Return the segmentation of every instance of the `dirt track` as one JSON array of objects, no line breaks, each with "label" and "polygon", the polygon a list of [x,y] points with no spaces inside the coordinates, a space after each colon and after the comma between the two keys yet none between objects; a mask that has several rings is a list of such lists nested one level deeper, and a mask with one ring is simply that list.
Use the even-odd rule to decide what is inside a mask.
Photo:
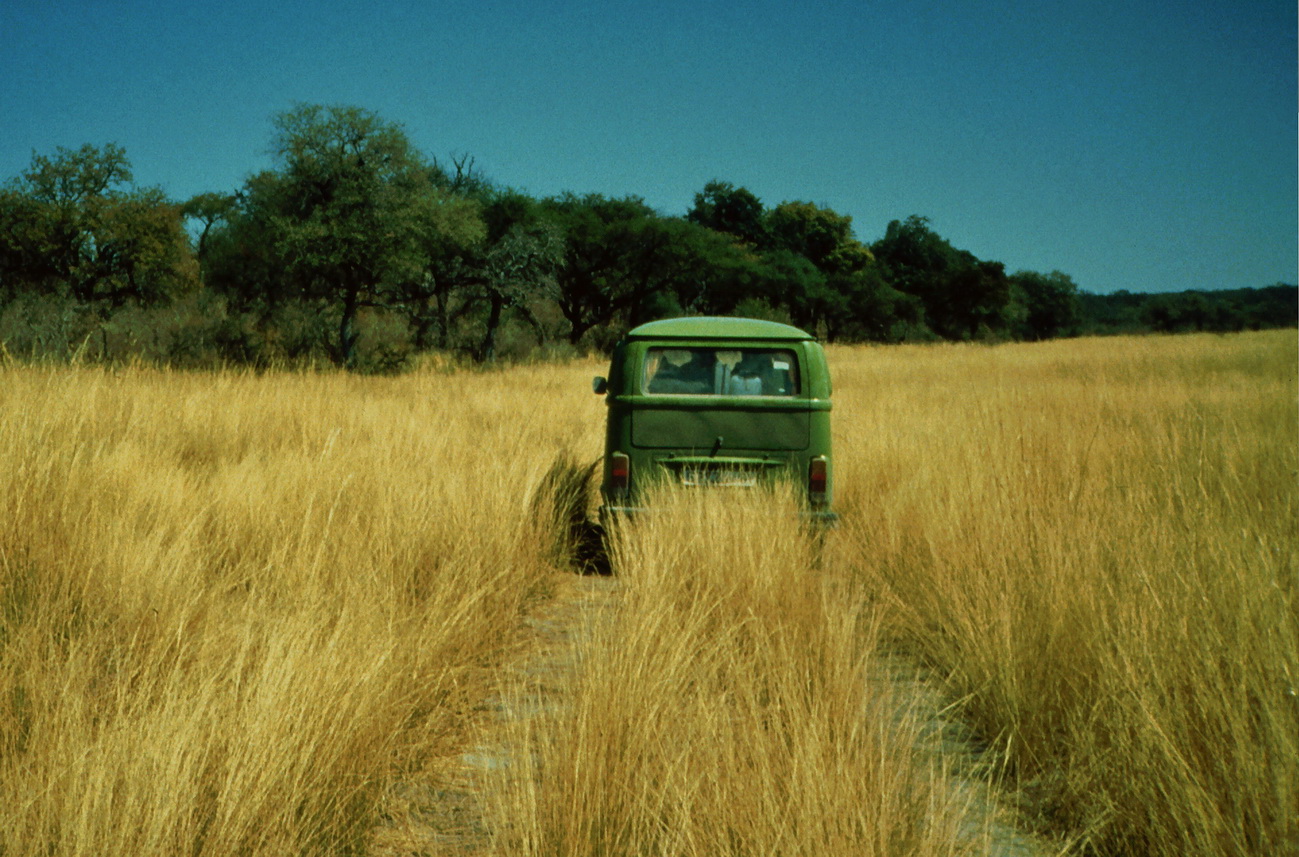
[{"label": "dirt track", "polygon": [[[511,757],[523,750],[506,745],[510,724],[562,705],[570,693],[585,630],[617,607],[620,588],[618,578],[593,576],[572,579],[542,610],[527,620],[532,645],[501,673],[500,687],[524,687],[524,705],[508,705],[503,694],[486,699],[478,709],[483,716],[480,742],[473,749],[433,767],[424,779],[401,784],[392,796],[404,812],[388,819],[377,833],[372,853],[384,855],[465,855],[490,853],[491,838],[477,794],[485,774],[511,763]],[[997,790],[981,776],[987,766],[967,731],[945,713],[946,705],[937,686],[904,657],[880,657],[865,680],[877,684],[899,702],[894,713],[902,740],[916,733],[914,723],[923,723],[916,743],[917,757],[942,772],[955,794],[968,807],[966,824],[972,840],[988,842],[988,854],[997,857],[1044,857],[1064,850],[1015,828]]]}]

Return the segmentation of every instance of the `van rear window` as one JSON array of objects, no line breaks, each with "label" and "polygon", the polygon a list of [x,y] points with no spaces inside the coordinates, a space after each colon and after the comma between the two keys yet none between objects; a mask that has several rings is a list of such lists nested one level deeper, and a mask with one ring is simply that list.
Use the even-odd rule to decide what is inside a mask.
[{"label": "van rear window", "polygon": [[653,347],[648,349],[644,369],[644,392],[652,394],[762,396],[796,396],[800,390],[796,352],[788,349],[678,348]]}]

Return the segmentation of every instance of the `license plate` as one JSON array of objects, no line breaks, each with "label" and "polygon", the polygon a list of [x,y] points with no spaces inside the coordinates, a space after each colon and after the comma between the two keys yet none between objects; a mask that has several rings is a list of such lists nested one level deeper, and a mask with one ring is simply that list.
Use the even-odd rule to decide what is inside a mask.
[{"label": "license plate", "polygon": [[754,487],[757,483],[757,473],[751,470],[716,468],[697,468],[682,470],[681,475],[682,485],[693,486],[742,487]]}]

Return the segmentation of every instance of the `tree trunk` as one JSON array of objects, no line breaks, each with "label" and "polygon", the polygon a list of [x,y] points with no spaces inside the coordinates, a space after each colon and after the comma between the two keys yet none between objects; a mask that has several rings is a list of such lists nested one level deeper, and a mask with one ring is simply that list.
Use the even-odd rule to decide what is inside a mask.
[{"label": "tree trunk", "polygon": [[433,346],[431,334],[434,324],[427,307],[422,307],[416,313],[412,314],[411,322],[413,327],[412,335],[417,353],[430,350]]},{"label": "tree trunk", "polygon": [[580,323],[570,320],[570,330],[568,334],[568,341],[572,346],[577,347],[584,334],[593,326],[587,323]]},{"label": "tree trunk", "polygon": [[449,347],[449,291],[440,291],[435,294],[436,307],[437,347],[444,350]]},{"label": "tree trunk", "polygon": [[503,310],[504,300],[500,295],[493,293],[489,299],[489,311],[484,336],[479,351],[479,361],[483,363],[493,363],[496,355],[496,333],[499,326]]},{"label": "tree trunk", "polygon": [[355,348],[358,337],[356,318],[359,307],[359,294],[353,290],[349,290],[345,295],[339,327],[338,357],[337,362],[345,368],[350,369],[354,368],[355,358]]}]

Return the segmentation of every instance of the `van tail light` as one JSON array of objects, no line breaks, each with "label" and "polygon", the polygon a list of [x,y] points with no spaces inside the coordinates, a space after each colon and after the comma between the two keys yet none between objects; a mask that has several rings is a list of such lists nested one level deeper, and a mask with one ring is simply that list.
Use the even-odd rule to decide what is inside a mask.
[{"label": "van tail light", "polygon": [[620,493],[625,493],[629,485],[630,461],[626,454],[619,452],[614,452],[609,455],[608,472],[608,486],[611,492]]},{"label": "van tail light", "polygon": [[823,456],[818,456],[811,459],[809,463],[808,480],[808,486],[809,500],[813,503],[823,504],[826,500],[828,476],[828,466],[827,459]]}]

